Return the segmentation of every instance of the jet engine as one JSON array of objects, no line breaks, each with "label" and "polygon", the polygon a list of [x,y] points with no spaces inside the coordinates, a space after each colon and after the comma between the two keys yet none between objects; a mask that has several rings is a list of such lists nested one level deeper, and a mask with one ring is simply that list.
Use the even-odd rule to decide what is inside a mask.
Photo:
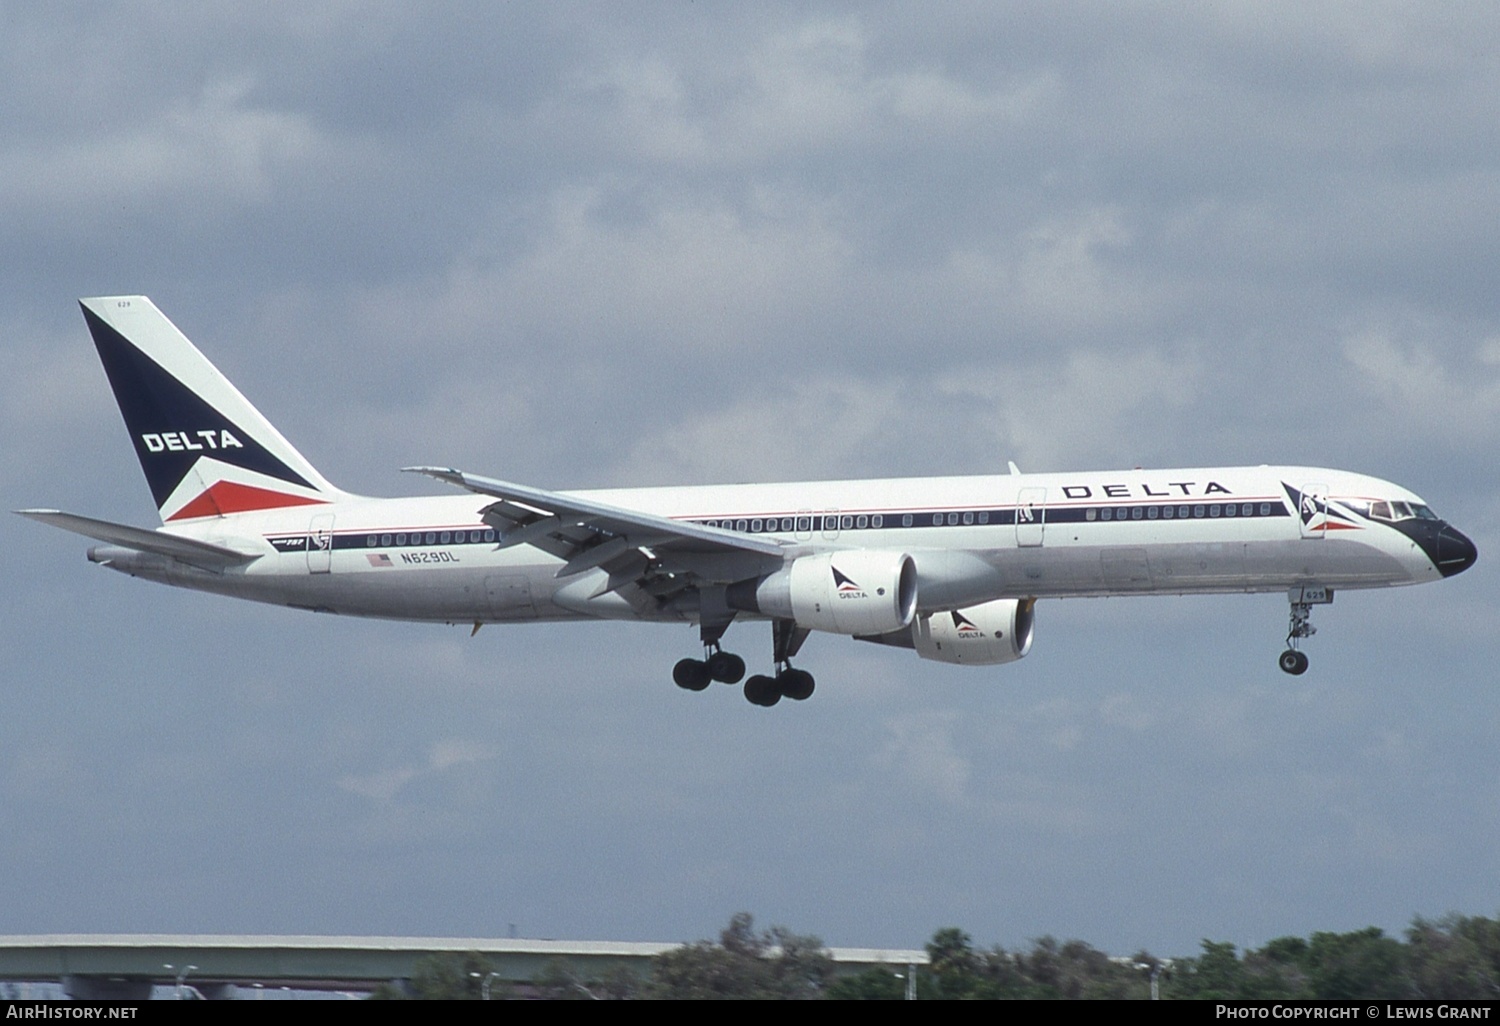
[{"label": "jet engine", "polygon": [[1018,660],[1028,653],[1032,642],[1034,623],[1034,600],[1002,599],[963,609],[944,611],[918,617],[911,625],[911,639],[920,658],[962,665],[994,665]]},{"label": "jet engine", "polygon": [[731,608],[795,621],[799,627],[845,635],[878,634],[901,630],[913,622],[917,600],[917,573],[913,559],[905,553],[876,550],[851,550],[800,557],[784,568],[765,577],[733,584],[727,589],[726,600]]},{"label": "jet engine", "polygon": [[1028,653],[1032,642],[1034,622],[1034,599],[1002,599],[960,609],[940,611],[915,617],[908,629],[855,636],[859,640],[914,649],[921,658],[961,665],[994,665],[1016,661]]}]

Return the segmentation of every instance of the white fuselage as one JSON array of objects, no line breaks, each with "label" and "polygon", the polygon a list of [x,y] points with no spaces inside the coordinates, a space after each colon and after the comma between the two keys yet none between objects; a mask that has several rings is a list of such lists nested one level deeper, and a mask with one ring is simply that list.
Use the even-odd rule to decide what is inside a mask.
[{"label": "white fuselage", "polygon": [[[1266,466],[627,489],[568,493],[577,497],[713,528],[789,543],[786,556],[853,549],[897,551],[911,556],[918,574],[918,612],[950,609],[1006,598],[1281,591],[1301,584],[1348,590],[1414,584],[1444,577],[1430,552],[1395,525],[1359,513],[1373,502],[1422,503],[1408,490],[1376,478],[1328,469]],[[471,623],[588,617],[695,621],[699,613],[694,603],[632,600],[602,587],[603,569],[558,578],[565,561],[525,544],[497,549],[495,532],[481,520],[484,496],[365,498],[173,523],[168,533],[263,553],[241,568],[202,569],[153,554],[106,546],[91,550],[91,558],[133,575],[246,599],[359,616]],[[719,579],[727,585],[746,573],[728,559]]]}]

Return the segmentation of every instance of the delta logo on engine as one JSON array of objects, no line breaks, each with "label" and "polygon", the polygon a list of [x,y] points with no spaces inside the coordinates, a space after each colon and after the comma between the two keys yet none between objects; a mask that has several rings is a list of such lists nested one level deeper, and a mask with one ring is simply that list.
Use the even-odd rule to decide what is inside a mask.
[{"label": "delta logo on engine", "polygon": [[867,597],[866,592],[859,585],[843,574],[836,568],[830,566],[836,588],[836,594],[841,599],[862,599]]}]

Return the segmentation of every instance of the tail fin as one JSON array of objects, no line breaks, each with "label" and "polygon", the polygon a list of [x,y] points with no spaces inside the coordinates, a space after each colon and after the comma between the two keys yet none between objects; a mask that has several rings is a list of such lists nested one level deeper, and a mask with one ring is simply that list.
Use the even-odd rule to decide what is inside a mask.
[{"label": "tail fin", "polygon": [[145,296],[87,298],[79,301],[163,522],[336,501],[343,494],[328,482],[191,343]]}]

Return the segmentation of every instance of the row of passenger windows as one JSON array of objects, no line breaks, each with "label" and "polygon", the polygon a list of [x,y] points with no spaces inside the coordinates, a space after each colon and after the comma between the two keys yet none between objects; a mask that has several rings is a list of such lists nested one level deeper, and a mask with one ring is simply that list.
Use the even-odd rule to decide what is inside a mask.
[{"label": "row of passenger windows", "polygon": [[[1102,520],[1183,519],[1230,517],[1251,517],[1257,515],[1257,507],[1254,503],[1206,504],[1171,506],[1149,506],[1090,508],[1085,511],[1085,519],[1089,521]],[[1272,508],[1271,503],[1261,503],[1258,508],[1258,516],[1271,516]]]},{"label": "row of passenger windows", "polygon": [[417,532],[399,532],[394,534],[368,535],[366,539],[367,547],[385,547],[414,545],[461,544],[487,542],[492,543],[497,539],[493,529],[476,530],[467,531]]},{"label": "row of passenger windows", "polygon": [[[704,522],[705,526],[740,532],[759,533],[796,531],[806,533],[814,530],[814,520],[818,520],[818,528],[824,531],[845,530],[880,529],[887,525],[883,514],[835,516],[830,515],[817,518],[807,516],[775,518],[753,518],[710,520]],[[991,521],[989,511],[937,514],[931,514],[930,524],[934,526],[987,524]],[[901,527],[913,527],[917,518],[911,513],[901,516]],[[928,515],[923,514],[924,525]]]}]

